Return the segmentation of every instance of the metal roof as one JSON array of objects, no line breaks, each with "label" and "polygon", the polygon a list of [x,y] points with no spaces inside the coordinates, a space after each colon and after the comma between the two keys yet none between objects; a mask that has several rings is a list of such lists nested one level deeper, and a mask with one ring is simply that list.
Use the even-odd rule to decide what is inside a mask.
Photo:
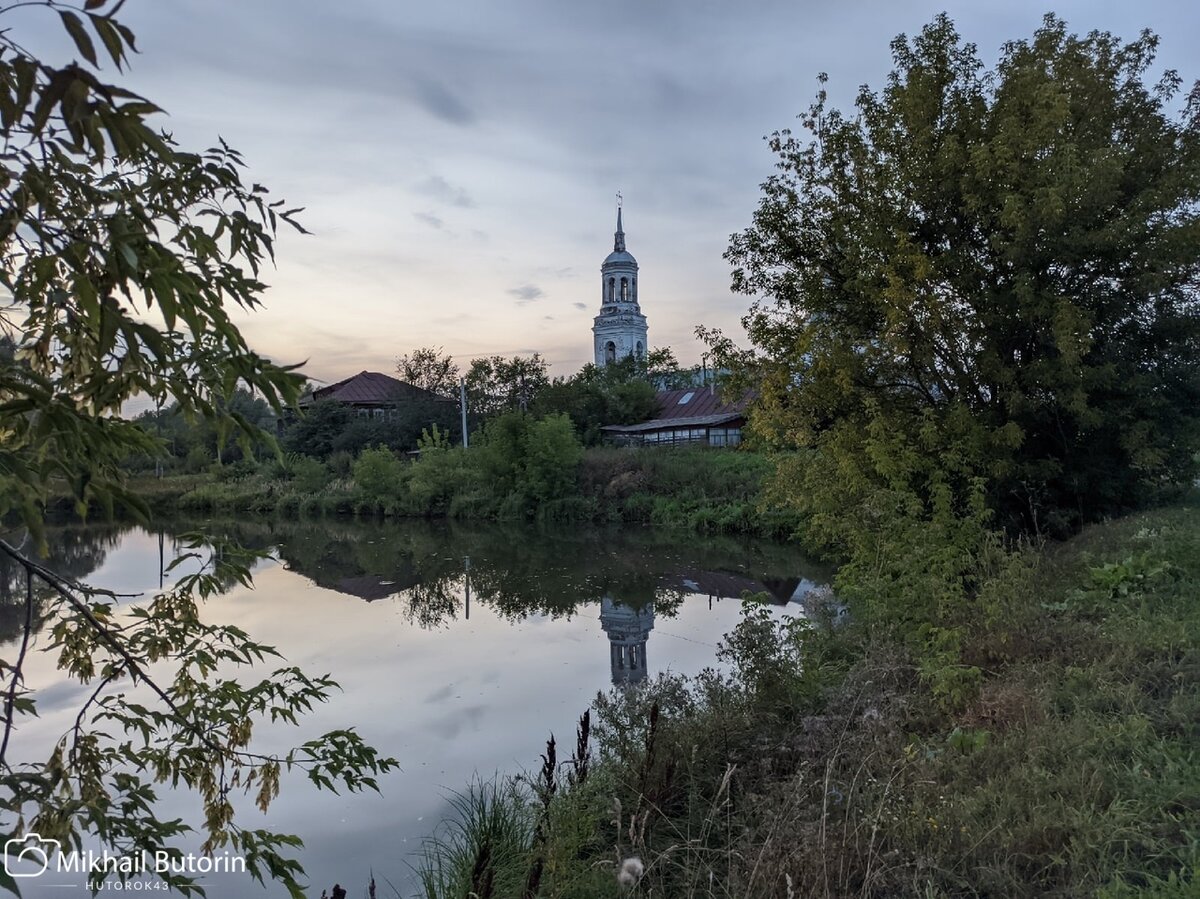
[{"label": "metal roof", "polygon": [[389,405],[401,400],[423,399],[449,401],[444,397],[402,381],[387,374],[365,370],[356,375],[314,391],[310,397],[302,398],[301,403],[332,399],[342,403],[358,405]]},{"label": "metal roof", "polygon": [[745,391],[740,398],[733,402],[721,402],[721,392],[710,386],[707,387],[693,387],[661,392],[657,394],[659,405],[658,420],[669,420],[734,413],[742,414],[754,396],[753,391]]},{"label": "metal roof", "polygon": [[722,402],[720,392],[710,386],[706,387],[693,387],[659,392],[657,396],[659,407],[658,418],[634,425],[605,425],[602,430],[617,433],[639,433],[673,428],[714,426],[728,423],[745,417],[745,410],[756,394],[751,390],[746,391],[734,402]]},{"label": "metal roof", "polygon": [[620,251],[614,251],[605,258],[603,265],[605,267],[612,265],[631,265],[636,266],[636,259],[627,251],[622,250]]},{"label": "metal roof", "polygon": [[739,420],[745,417],[745,412],[734,411],[704,416],[698,416],[682,418],[661,418],[633,425],[613,425],[603,426],[601,430],[617,433],[638,433],[658,430],[691,427],[714,426]]}]

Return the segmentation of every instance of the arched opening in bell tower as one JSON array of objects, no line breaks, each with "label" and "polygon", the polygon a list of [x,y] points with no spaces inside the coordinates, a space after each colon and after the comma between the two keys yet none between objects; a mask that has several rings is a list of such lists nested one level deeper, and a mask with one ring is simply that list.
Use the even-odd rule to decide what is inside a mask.
[{"label": "arched opening in bell tower", "polygon": [[614,341],[608,341],[605,345],[605,359],[606,363],[614,363],[616,360],[616,346]]}]

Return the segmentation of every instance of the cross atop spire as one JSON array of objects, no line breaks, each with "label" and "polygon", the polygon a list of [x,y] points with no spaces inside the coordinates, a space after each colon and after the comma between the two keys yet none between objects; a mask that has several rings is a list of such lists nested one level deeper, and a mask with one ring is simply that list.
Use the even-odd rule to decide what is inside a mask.
[{"label": "cross atop spire", "polygon": [[622,223],[622,213],[623,199],[622,194],[618,191],[616,195],[617,207],[617,225],[614,237],[614,252],[623,252],[626,250],[625,241]]}]

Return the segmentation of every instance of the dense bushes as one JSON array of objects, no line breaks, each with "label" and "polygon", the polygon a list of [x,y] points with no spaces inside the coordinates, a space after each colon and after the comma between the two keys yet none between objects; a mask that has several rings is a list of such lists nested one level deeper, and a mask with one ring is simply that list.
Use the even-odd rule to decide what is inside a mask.
[{"label": "dense bushes", "polygon": [[394,453],[383,447],[364,450],[352,467],[353,482],[368,496],[386,500],[397,500],[406,493],[406,489],[410,476],[409,466],[399,460]]},{"label": "dense bushes", "polygon": [[702,449],[583,448],[567,415],[554,414],[539,418],[513,411],[492,419],[468,450],[454,445],[446,432],[436,428],[422,439],[419,459],[409,459],[380,446],[365,450],[355,459],[345,452],[331,454],[326,463],[293,453],[261,466],[249,461],[226,467],[176,500],[179,508],[191,511],[285,510],[290,514],[340,514],[505,519],[536,518],[567,521],[636,522],[689,529],[704,533],[749,533],[786,538],[799,524],[794,514],[763,508],[762,484],[773,467],[772,460],[751,452]]}]

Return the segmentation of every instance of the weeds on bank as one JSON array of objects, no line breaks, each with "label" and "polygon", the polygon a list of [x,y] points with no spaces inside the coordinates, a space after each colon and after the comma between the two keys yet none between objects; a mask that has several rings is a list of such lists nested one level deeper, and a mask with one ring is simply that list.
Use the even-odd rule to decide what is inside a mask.
[{"label": "weeds on bank", "polygon": [[[580,897],[617,895],[810,899],[849,896],[897,897],[1194,896],[1200,887],[1200,763],[1197,758],[1200,681],[1200,512],[1182,507],[1094,527],[1064,545],[990,566],[979,584],[977,613],[960,617],[962,656],[980,669],[977,690],[952,706],[932,693],[913,645],[860,622],[778,623],[753,605],[724,645],[729,673],[708,671],[694,678],[666,677],[597,699],[587,777],[575,783],[548,750],[539,776],[496,792],[521,810],[516,829],[495,828],[479,803],[461,821],[471,851],[427,856],[444,869],[452,861],[459,878],[426,881],[451,888],[467,883],[479,860],[480,833],[517,832],[522,851],[506,855],[500,836],[487,857],[498,859],[492,882],[514,884],[513,896]],[[536,862],[540,874],[532,892],[528,874]]]}]

